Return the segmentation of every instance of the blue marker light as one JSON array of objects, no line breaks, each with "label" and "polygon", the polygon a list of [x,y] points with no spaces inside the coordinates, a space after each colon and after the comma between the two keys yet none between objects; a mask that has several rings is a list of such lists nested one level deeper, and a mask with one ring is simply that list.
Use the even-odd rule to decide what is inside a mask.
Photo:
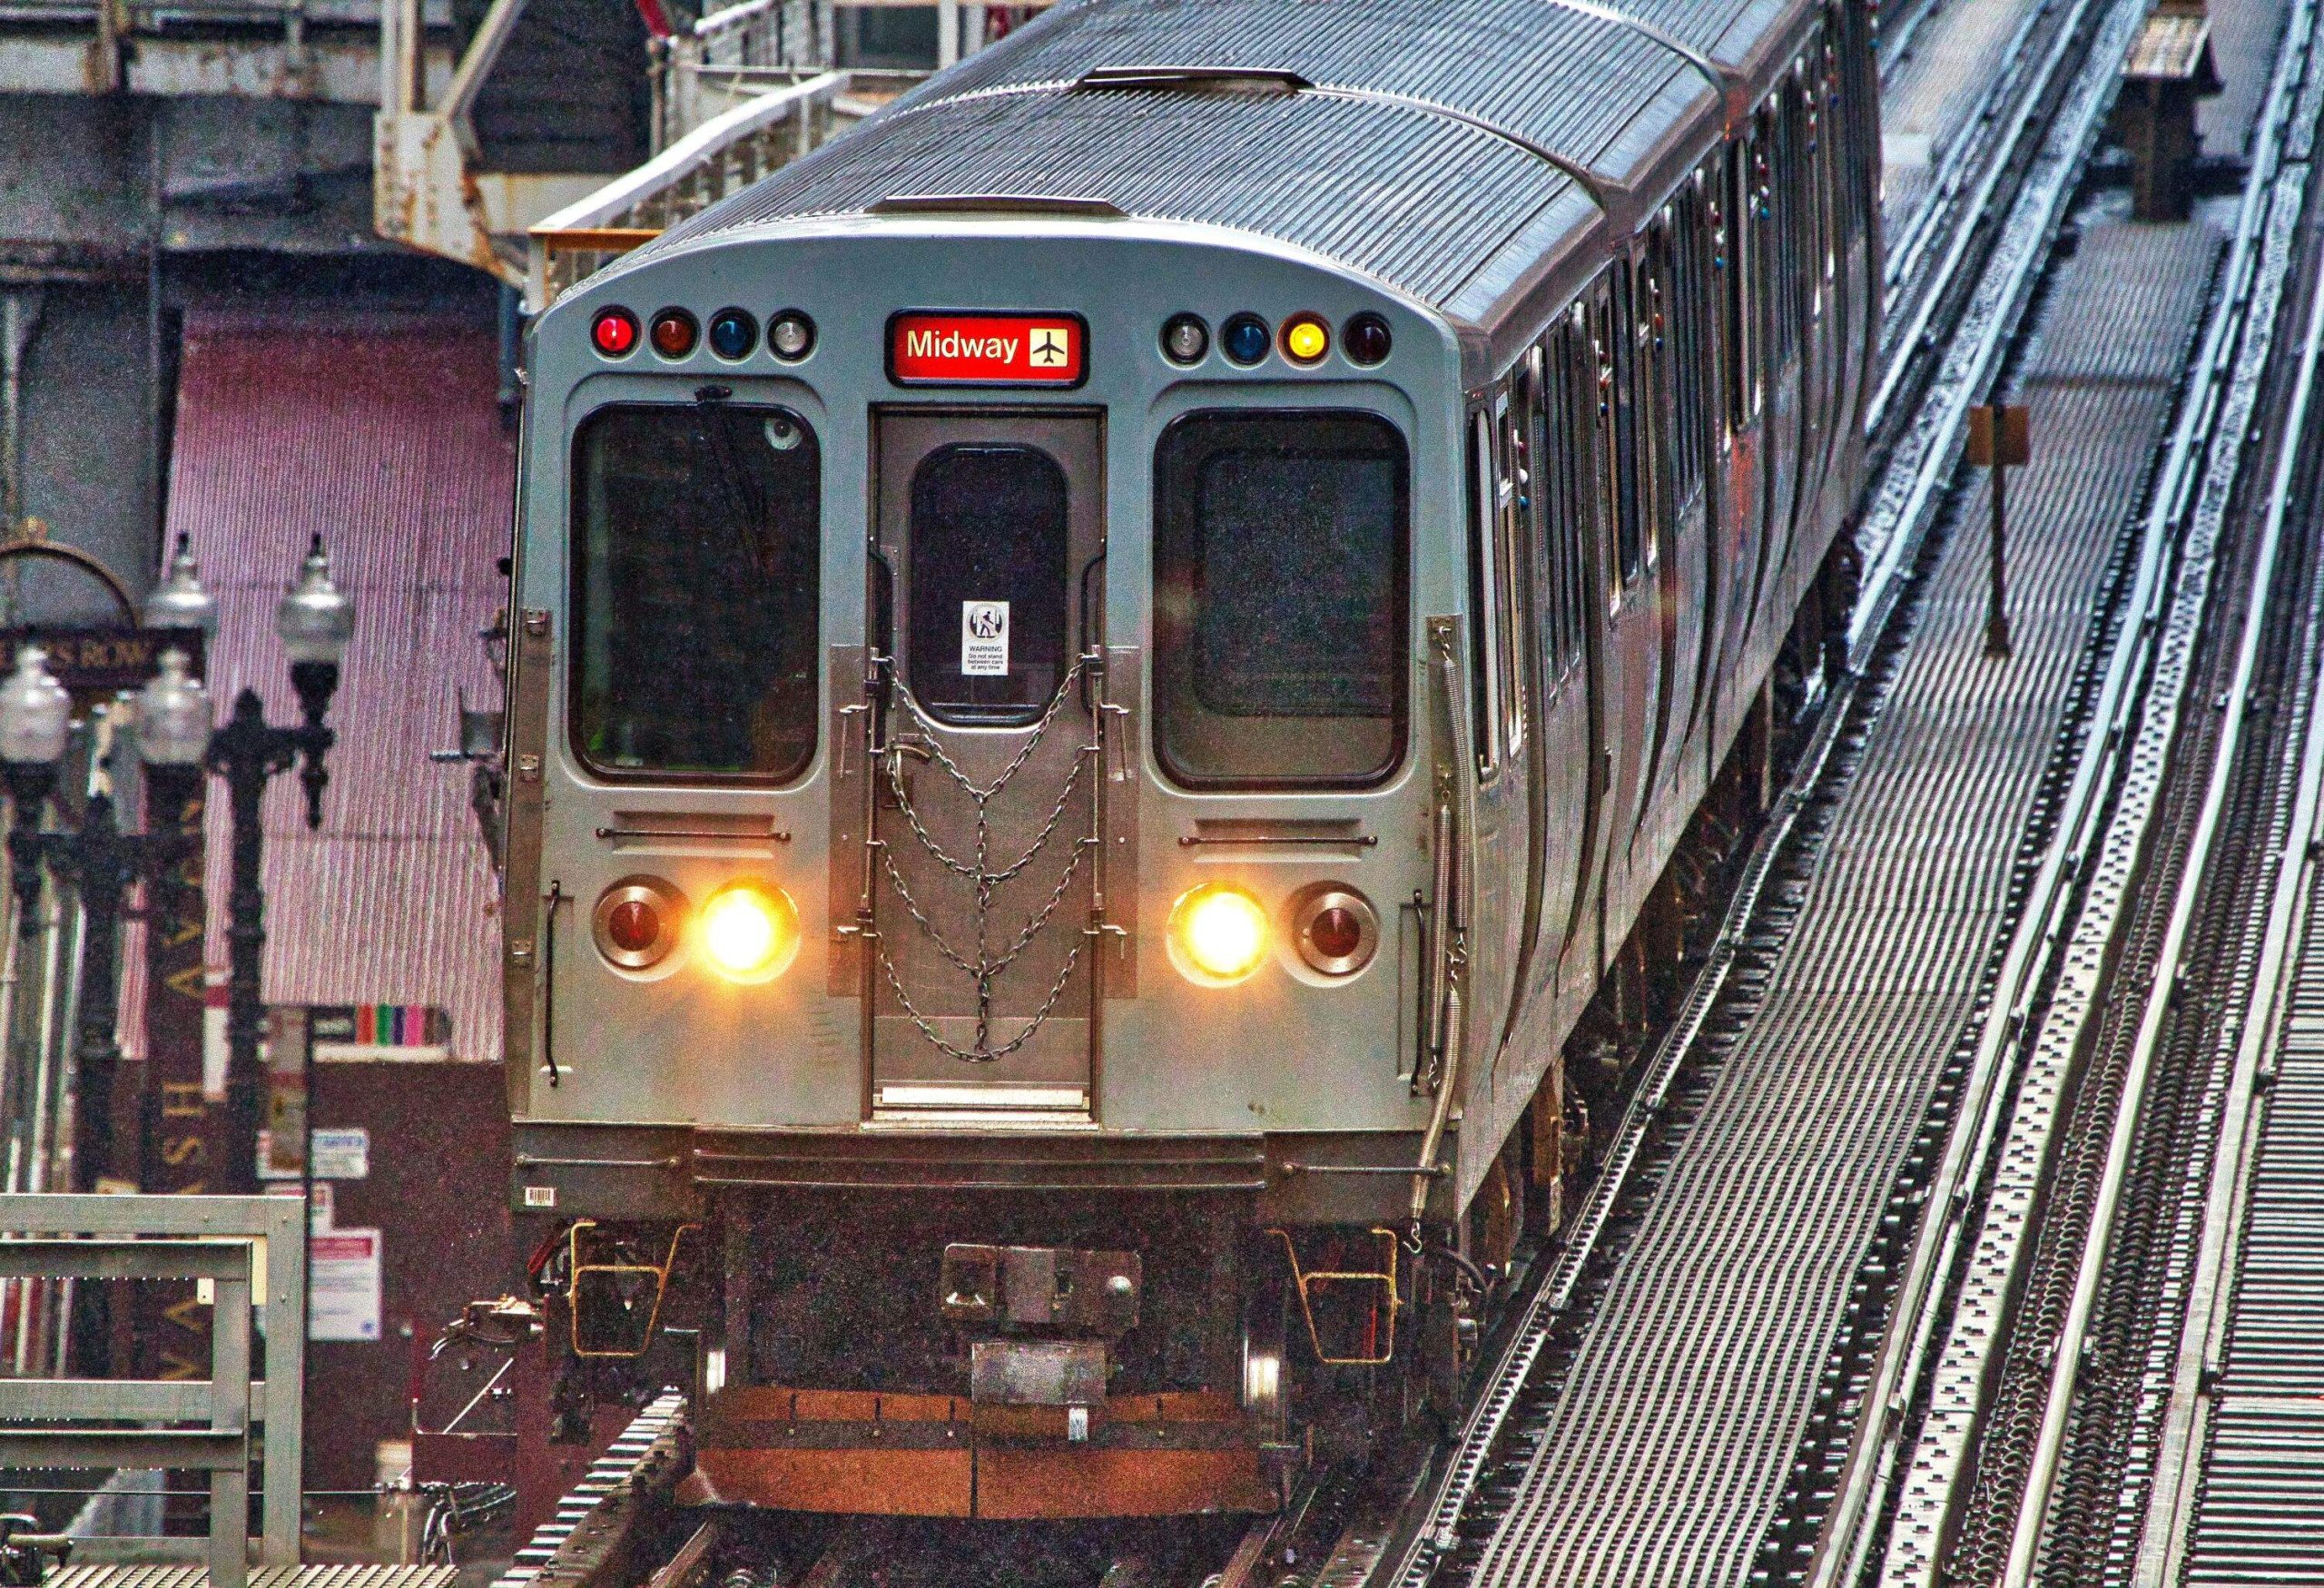
[{"label": "blue marker light", "polygon": [[739,360],[748,356],[757,341],[757,327],[753,316],[739,309],[730,308],[722,311],[712,320],[708,330],[708,340],[713,350],[719,357],[731,360]]},{"label": "blue marker light", "polygon": [[1222,329],[1220,341],[1226,357],[1235,363],[1246,366],[1256,364],[1267,355],[1271,341],[1271,332],[1265,321],[1254,314],[1239,313],[1228,319]]}]

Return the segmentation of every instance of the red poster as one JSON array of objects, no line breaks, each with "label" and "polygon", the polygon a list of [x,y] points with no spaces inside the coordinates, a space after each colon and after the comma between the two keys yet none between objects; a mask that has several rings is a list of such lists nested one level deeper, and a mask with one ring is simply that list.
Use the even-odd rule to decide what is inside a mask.
[{"label": "red poster", "polygon": [[1078,317],[1059,314],[925,313],[898,314],[890,320],[889,373],[897,384],[994,385],[1077,387],[1086,379],[1087,330]]}]

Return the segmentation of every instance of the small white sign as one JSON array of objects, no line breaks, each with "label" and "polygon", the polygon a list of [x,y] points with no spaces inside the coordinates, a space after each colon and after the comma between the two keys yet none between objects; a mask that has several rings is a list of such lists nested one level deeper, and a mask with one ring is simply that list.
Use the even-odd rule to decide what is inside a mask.
[{"label": "small white sign", "polygon": [[315,1341],[377,1341],[381,1336],[381,1236],[378,1228],[345,1228],[312,1235],[310,1243],[309,1339]]},{"label": "small white sign", "polygon": [[365,1127],[316,1129],[310,1135],[311,1177],[316,1179],[362,1179],[368,1178],[369,1131]]},{"label": "small white sign", "polygon": [[1009,666],[1009,603],[1003,601],[970,601],[962,603],[962,624],[960,673],[969,676],[1000,676],[1008,674]]}]

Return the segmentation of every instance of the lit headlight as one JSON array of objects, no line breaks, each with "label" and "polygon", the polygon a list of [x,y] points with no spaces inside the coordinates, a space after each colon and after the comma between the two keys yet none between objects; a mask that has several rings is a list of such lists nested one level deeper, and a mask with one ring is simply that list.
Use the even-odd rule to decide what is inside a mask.
[{"label": "lit headlight", "polygon": [[730,980],[741,982],[764,981],[782,972],[795,956],[801,941],[796,907],[781,889],[750,882],[738,882],[724,886],[704,902],[698,917],[701,950],[714,968]]},{"label": "lit headlight", "polygon": [[1266,952],[1269,929],[1266,912],[1251,892],[1231,883],[1208,883],[1181,895],[1171,912],[1168,932],[1174,961],[1189,979],[1206,985],[1226,986],[1244,981],[1258,968]]}]

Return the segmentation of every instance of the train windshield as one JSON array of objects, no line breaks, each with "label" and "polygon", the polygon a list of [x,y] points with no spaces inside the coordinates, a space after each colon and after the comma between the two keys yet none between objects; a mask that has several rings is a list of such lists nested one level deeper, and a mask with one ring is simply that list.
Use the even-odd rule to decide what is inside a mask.
[{"label": "train windshield", "polygon": [[1375,415],[1332,411],[1210,411],[1183,417],[1165,431],[1156,456],[1155,732],[1157,755],[1176,780],[1191,786],[1353,785],[1378,782],[1396,766],[1405,735],[1409,475],[1406,448],[1395,428]]},{"label": "train windshield", "polygon": [[804,772],[815,750],[818,720],[819,457],[812,429],[787,409],[721,405],[621,405],[596,411],[579,428],[574,452],[575,611],[574,745],[600,773],[787,780]]}]

